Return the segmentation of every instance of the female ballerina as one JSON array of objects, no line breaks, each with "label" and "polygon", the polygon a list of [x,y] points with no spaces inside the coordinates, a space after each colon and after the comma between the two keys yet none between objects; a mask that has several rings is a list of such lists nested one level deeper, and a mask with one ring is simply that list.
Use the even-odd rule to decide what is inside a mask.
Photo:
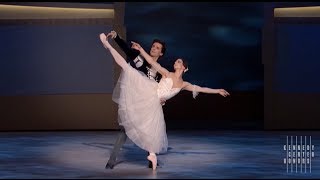
[{"label": "female ballerina", "polygon": [[149,79],[147,76],[128,65],[125,59],[112,47],[108,41],[109,35],[107,36],[103,33],[100,34],[100,39],[106,49],[110,51],[115,61],[122,69],[119,79],[112,98],[118,105],[119,124],[123,126],[128,137],[139,147],[149,152],[147,159],[151,161],[153,166],[153,170],[156,170],[157,164],[157,158],[156,154],[166,152],[168,147],[168,143],[166,131],[166,127],[161,102],[162,99],[167,100],[178,94],[181,90],[185,90],[193,92],[194,98],[199,92],[206,93],[219,94],[225,97],[229,95],[229,93],[223,89],[212,89],[210,88],[197,86],[183,80],[182,76],[188,69],[186,61],[180,58],[175,61],[174,66],[174,72],[170,72],[155,61],[144,50],[138,43],[132,42],[132,48],[139,50],[141,54],[151,66],[155,68],[163,76],[159,83]]}]

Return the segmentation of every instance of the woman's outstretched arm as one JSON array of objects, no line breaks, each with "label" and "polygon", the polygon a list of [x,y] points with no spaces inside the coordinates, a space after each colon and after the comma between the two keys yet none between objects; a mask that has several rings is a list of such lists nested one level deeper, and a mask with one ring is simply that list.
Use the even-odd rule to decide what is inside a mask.
[{"label": "woman's outstretched arm", "polygon": [[201,87],[197,85],[194,85],[188,82],[185,82],[184,80],[183,87],[182,89],[190,91],[194,93],[196,92],[198,93],[202,92],[200,93],[218,94],[219,94],[225,97],[229,95],[230,95],[226,90],[222,89],[214,89],[205,87]]},{"label": "woman's outstretched arm", "polygon": [[153,60],[153,58],[146,52],[145,51],[140,45],[140,44],[137,43],[132,41],[132,48],[133,48],[140,51],[140,53],[152,67],[154,67],[162,76],[167,77],[168,77],[169,73],[169,71],[161,66],[160,64]]}]

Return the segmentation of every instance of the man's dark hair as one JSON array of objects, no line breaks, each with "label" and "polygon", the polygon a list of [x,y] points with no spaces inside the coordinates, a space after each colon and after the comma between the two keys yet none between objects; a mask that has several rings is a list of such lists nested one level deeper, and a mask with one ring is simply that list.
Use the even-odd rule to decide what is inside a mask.
[{"label": "man's dark hair", "polygon": [[165,42],[158,39],[154,39],[152,43],[152,45],[155,43],[160,43],[162,46],[161,53],[162,51],[163,55],[165,54],[166,50],[166,46]]}]

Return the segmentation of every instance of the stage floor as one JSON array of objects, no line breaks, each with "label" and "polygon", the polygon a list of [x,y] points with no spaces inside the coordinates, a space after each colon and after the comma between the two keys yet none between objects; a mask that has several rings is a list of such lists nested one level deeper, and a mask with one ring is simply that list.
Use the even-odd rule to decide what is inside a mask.
[{"label": "stage floor", "polygon": [[[199,130],[195,131],[181,130],[169,130],[168,133],[169,148],[167,153],[158,155],[159,166],[155,172],[147,167],[146,152],[135,145],[128,139],[121,151],[118,160],[118,164],[112,169],[104,169],[119,131],[64,131],[20,132],[0,132],[0,179],[11,178],[60,178],[91,178],[95,179],[100,178],[106,179],[111,178],[159,178],[163,179],[182,178],[217,178],[221,179],[228,178],[273,178],[320,178],[320,159],[319,155],[320,137],[320,132],[311,131],[211,131]],[[291,143],[292,135],[292,145],[304,145],[306,140],[306,145],[310,145],[310,150],[311,162],[303,165],[295,163],[287,166],[283,161],[288,156],[284,146]]]}]

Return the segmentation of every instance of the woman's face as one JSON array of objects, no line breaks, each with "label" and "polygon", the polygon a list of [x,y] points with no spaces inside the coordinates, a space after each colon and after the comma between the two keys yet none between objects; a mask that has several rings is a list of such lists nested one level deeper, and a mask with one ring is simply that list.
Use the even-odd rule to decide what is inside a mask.
[{"label": "woman's face", "polygon": [[180,69],[184,70],[186,68],[183,66],[183,62],[182,59],[177,59],[174,64],[174,69]]}]

